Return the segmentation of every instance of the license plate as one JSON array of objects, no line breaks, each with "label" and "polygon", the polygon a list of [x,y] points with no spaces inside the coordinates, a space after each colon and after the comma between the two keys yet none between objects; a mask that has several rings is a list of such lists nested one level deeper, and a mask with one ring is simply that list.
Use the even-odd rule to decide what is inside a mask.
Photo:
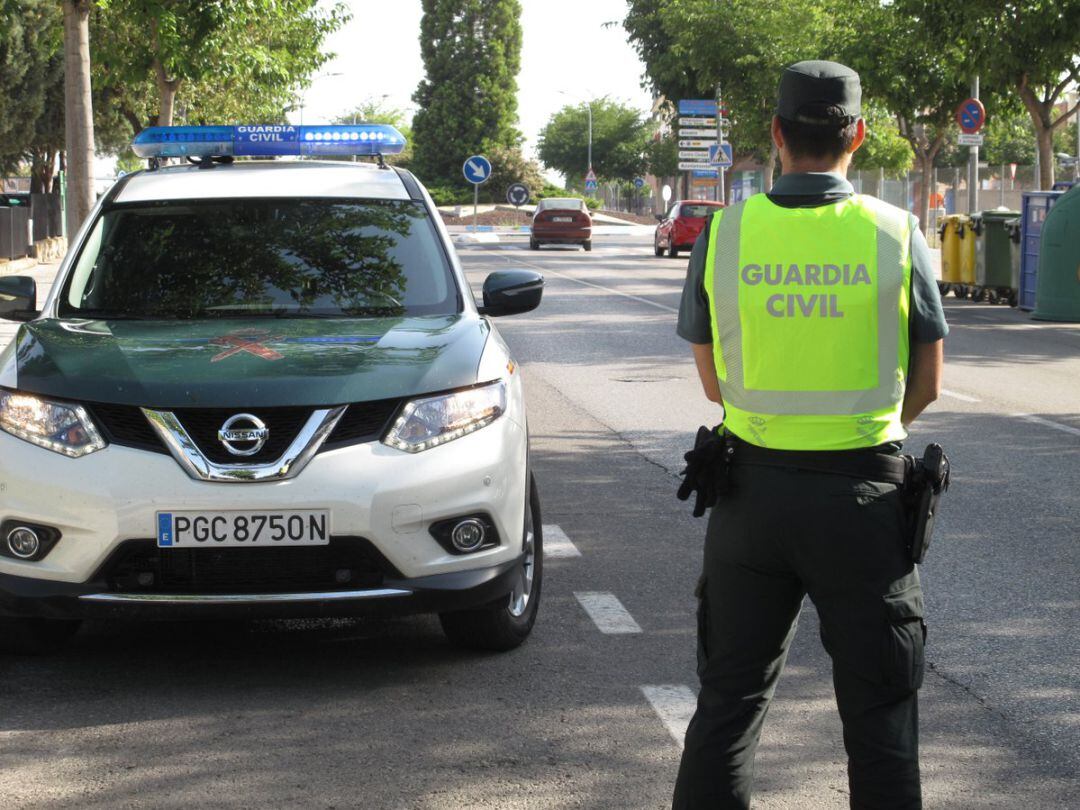
[{"label": "license plate", "polygon": [[157,546],[164,548],[233,547],[256,546],[265,547],[329,545],[329,511],[289,511],[163,512],[157,513]]},{"label": "license plate", "polygon": [[557,222],[572,222],[574,218],[570,217],[559,217],[557,216],[552,218],[552,221]]}]

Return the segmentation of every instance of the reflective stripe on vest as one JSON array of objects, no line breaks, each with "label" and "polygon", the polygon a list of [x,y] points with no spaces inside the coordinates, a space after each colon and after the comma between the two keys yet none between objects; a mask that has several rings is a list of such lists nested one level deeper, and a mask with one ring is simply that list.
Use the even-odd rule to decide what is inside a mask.
[{"label": "reflective stripe on vest", "polygon": [[776,205],[761,193],[714,216],[708,250],[705,285],[712,309],[715,364],[731,430],[760,445],[789,449],[840,449],[868,446],[905,437],[900,420],[908,360],[908,324],[910,277],[910,221],[907,213],[869,197],[857,196],[842,202],[815,208],[788,209]]}]

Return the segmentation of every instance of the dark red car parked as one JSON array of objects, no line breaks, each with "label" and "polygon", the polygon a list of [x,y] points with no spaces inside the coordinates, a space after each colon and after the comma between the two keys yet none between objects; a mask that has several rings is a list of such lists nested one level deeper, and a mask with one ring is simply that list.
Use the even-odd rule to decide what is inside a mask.
[{"label": "dark red car parked", "polygon": [[542,244],[579,244],[587,251],[591,251],[592,220],[584,201],[574,198],[549,198],[539,201],[533,217],[530,248],[537,251]]},{"label": "dark red car parked", "polygon": [[715,209],[724,207],[724,203],[698,200],[675,202],[665,214],[658,214],[659,223],[654,234],[654,251],[656,256],[662,256],[666,249],[668,256],[677,257],[680,250],[690,250],[705,225],[708,215]]}]

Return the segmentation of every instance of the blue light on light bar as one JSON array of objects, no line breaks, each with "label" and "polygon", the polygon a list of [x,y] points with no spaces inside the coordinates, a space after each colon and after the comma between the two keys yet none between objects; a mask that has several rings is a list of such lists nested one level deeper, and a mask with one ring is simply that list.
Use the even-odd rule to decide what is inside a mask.
[{"label": "blue light on light bar", "polygon": [[136,155],[142,158],[200,156],[339,156],[388,155],[401,153],[407,144],[404,136],[393,126],[380,124],[302,126],[283,125],[150,127],[139,133],[132,143]]}]

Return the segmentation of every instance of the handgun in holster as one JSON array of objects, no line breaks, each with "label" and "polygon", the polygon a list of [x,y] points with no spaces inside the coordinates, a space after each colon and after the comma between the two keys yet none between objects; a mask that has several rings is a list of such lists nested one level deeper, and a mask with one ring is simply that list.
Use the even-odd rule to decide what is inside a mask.
[{"label": "handgun in holster", "polygon": [[948,458],[939,444],[933,443],[927,446],[922,458],[904,456],[908,462],[907,481],[905,486],[909,517],[909,551],[912,562],[922,564],[930,544],[940,497],[948,489],[950,481],[950,466]]}]

